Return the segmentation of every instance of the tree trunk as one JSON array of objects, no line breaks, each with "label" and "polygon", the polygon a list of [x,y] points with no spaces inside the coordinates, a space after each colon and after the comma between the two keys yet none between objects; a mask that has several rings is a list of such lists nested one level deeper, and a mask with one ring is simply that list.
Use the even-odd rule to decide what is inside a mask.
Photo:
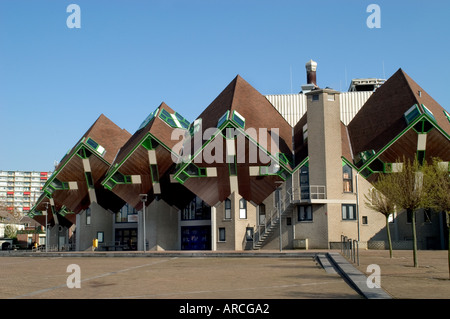
[{"label": "tree trunk", "polygon": [[389,222],[389,215],[386,215],[386,226],[388,241],[390,254],[390,258],[392,258],[393,257],[392,244],[390,231]]},{"label": "tree trunk", "polygon": [[448,212],[447,213],[447,218],[448,234],[448,260],[449,276],[449,280],[450,278],[450,211]]},{"label": "tree trunk", "polygon": [[415,222],[416,218],[415,214],[415,210],[408,209],[408,210],[406,211],[411,212],[412,220],[412,225],[413,243],[413,253],[414,267],[418,267],[417,254],[417,242],[416,227]]}]

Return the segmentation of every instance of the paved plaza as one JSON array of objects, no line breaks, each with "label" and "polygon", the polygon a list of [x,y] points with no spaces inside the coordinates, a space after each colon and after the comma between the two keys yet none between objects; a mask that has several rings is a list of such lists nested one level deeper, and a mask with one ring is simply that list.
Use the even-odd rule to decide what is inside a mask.
[{"label": "paved plaza", "polygon": [[[281,257],[279,253],[272,256],[259,254],[227,254],[222,257],[218,254],[193,255],[169,253],[112,254],[102,253],[41,253],[25,254],[18,252],[4,253],[0,255],[0,299],[253,299],[360,299],[364,297],[337,273],[327,272],[313,255],[327,253],[323,251],[287,254]],[[368,277],[367,266],[373,264],[379,265],[381,273],[381,286],[392,298],[403,299],[450,299],[450,281],[448,277],[447,251],[419,251],[419,267],[414,269],[412,261],[412,251],[394,251],[394,258],[390,260],[388,251],[360,250],[360,265],[355,267]],[[79,267],[79,287],[69,288],[68,283],[73,285],[75,272],[73,266]]]}]

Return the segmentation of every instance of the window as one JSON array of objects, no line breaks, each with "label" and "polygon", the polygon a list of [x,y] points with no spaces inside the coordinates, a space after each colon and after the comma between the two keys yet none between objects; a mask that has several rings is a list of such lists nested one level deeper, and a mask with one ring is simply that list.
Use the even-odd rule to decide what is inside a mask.
[{"label": "window", "polygon": [[228,155],[227,157],[227,161],[229,166],[229,175],[232,176],[236,176],[237,174],[236,156],[232,155]]},{"label": "window", "polygon": [[93,187],[94,189],[94,183],[93,181],[91,172],[85,172],[85,175],[88,186],[88,188],[92,189]]},{"label": "window", "polygon": [[307,221],[311,221],[313,220],[312,213],[312,206],[310,205],[306,206],[298,206],[298,221],[302,222]]},{"label": "window", "polygon": [[211,216],[211,207],[203,201],[198,197],[195,197],[182,211],[182,217],[181,215],[182,220],[210,220]]},{"label": "window", "polygon": [[444,114],[449,122],[450,124],[450,115],[447,111],[443,110]]},{"label": "window", "polygon": [[391,214],[390,214],[388,218],[388,222],[391,223],[395,223],[396,214],[395,212]]},{"label": "window", "polygon": [[346,163],[343,167],[343,191],[346,192],[353,192],[352,185],[352,168],[347,164]]},{"label": "window", "polygon": [[260,204],[259,207],[259,225],[265,225],[266,213],[266,209],[265,204]]},{"label": "window", "polygon": [[425,159],[425,151],[421,150],[420,150],[418,151],[417,152],[417,158],[419,165],[423,165],[423,163]]},{"label": "window", "polygon": [[245,127],[245,118],[236,111],[233,111],[233,115],[232,118],[235,123],[240,127],[244,129]]},{"label": "window", "polygon": [[368,223],[368,216],[362,216],[362,223],[363,225],[367,225]]},{"label": "window", "polygon": [[116,213],[116,223],[125,223],[138,222],[138,211],[133,207],[127,203],[121,208],[119,212]]},{"label": "window", "polygon": [[328,101],[335,101],[335,94],[328,94]]},{"label": "window", "polygon": [[[409,211],[407,211],[407,223],[411,224],[412,222],[413,214],[412,210],[411,212]],[[415,215],[415,222],[417,222],[417,218]]]},{"label": "window", "polygon": [[225,219],[231,219],[231,201],[230,199],[226,199],[225,202]]},{"label": "window", "polygon": [[356,220],[356,205],[354,204],[342,204],[342,219],[345,220]]},{"label": "window", "polygon": [[426,114],[430,116],[434,121],[435,119],[434,114],[423,104],[421,104],[423,109]]},{"label": "window", "polygon": [[219,241],[221,242],[225,242],[226,238],[226,235],[225,228],[219,228]]},{"label": "window", "polygon": [[312,94],[312,101],[318,101],[319,99],[319,95],[318,94],[314,94],[313,96]]},{"label": "window", "polygon": [[292,218],[291,217],[287,217],[286,220],[286,225],[288,226],[292,225]]},{"label": "window", "polygon": [[308,128],[306,123],[303,127],[303,142],[306,143],[308,138]]},{"label": "window", "polygon": [[243,198],[241,198],[239,202],[239,215],[241,219],[247,219],[247,201]]},{"label": "window", "polygon": [[253,241],[253,235],[254,231],[253,227],[247,227],[246,230],[246,241]]},{"label": "window", "polygon": [[420,112],[418,108],[417,104],[414,104],[409,110],[404,113],[404,117],[408,125],[409,124],[416,118],[420,115]]},{"label": "window", "polygon": [[99,243],[103,243],[104,241],[104,232],[102,231],[98,231],[97,234],[97,238]]},{"label": "window", "polygon": [[217,127],[220,128],[224,122],[228,119],[229,113],[229,111],[226,111],[224,115],[220,118],[218,122]]},{"label": "window", "polygon": [[91,138],[89,138],[86,140],[86,144],[87,144],[102,156],[104,155],[106,151],[105,148],[100,145]]},{"label": "window", "polygon": [[86,225],[90,225],[91,223],[91,210],[92,209],[88,208],[85,210],[86,218]]},{"label": "window", "polygon": [[147,118],[142,122],[138,129],[139,130],[143,128],[155,117],[159,110],[159,108],[156,109],[156,110],[149,114]]},{"label": "window", "polygon": [[308,199],[310,198],[309,187],[309,170],[308,166],[304,165],[306,166],[301,167],[299,177],[300,181],[301,199]]}]

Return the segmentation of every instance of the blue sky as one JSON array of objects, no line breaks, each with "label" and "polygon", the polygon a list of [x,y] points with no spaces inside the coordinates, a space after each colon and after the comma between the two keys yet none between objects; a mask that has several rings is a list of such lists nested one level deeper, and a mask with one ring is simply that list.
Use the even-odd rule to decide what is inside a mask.
[{"label": "blue sky", "polygon": [[[450,80],[450,25],[449,21],[450,2],[445,0],[371,1],[359,0],[280,1],[248,0],[161,0],[157,1],[135,0],[0,0],[0,170],[53,170],[53,163],[69,151],[101,113],[133,134],[144,118],[163,101],[191,121],[239,74],[262,94],[280,94],[297,93],[306,80],[304,65],[310,58],[318,62],[317,79],[319,86],[345,91],[352,78],[369,77],[387,78],[400,68],[407,73],[446,109],[450,111],[450,98],[448,87]],[[381,11],[381,29],[368,29],[366,7],[372,3],[379,4]],[[81,10],[81,29],[68,28],[65,21],[71,13],[66,12],[67,5],[78,4]]]}]

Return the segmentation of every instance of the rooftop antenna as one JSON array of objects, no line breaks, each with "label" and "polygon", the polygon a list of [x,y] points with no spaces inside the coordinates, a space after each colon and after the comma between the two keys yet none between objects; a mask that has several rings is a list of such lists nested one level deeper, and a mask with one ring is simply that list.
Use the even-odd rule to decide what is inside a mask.
[{"label": "rooftop antenna", "polygon": [[290,91],[291,95],[293,93],[292,80],[292,65],[290,65]]}]

